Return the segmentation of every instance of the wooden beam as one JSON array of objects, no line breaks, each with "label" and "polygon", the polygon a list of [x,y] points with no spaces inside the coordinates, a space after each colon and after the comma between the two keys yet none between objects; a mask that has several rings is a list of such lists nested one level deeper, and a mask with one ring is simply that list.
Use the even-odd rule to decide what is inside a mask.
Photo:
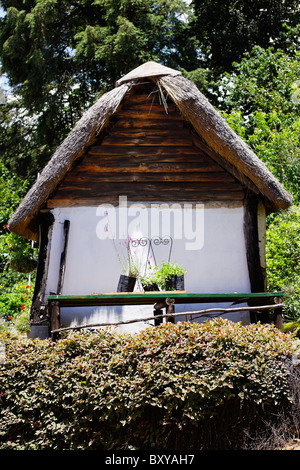
[{"label": "wooden beam", "polygon": [[106,155],[111,156],[115,155],[120,156],[124,155],[137,156],[153,156],[151,157],[162,155],[170,155],[170,154],[179,156],[184,155],[195,155],[199,157],[202,153],[195,146],[189,145],[163,146],[158,142],[154,145],[141,145],[137,144],[129,146],[123,145],[118,145],[112,144],[109,146],[96,145],[89,148],[87,155],[95,155],[104,156]]},{"label": "wooden beam", "polygon": [[164,129],[171,129],[171,130],[184,128],[185,121],[178,119],[170,121],[166,120],[162,123],[162,119],[154,119],[153,117],[149,118],[145,117],[137,119],[132,118],[131,116],[127,116],[126,119],[121,119],[117,120],[114,126],[114,129],[125,128],[130,128],[128,129],[137,128],[154,128],[159,129],[163,126]]},{"label": "wooden beam", "polygon": [[[257,292],[264,291],[265,285],[263,271],[260,262],[258,231],[258,222],[257,217],[258,201],[257,196],[247,196],[244,202],[244,231],[246,247],[246,253],[248,268],[250,283],[252,292]],[[252,322],[256,322],[256,318],[252,318]],[[267,321],[267,317],[265,317],[261,320]]]},{"label": "wooden beam", "polygon": [[141,120],[145,120],[152,119],[164,121],[169,119],[182,121],[182,116],[179,112],[175,112],[170,109],[167,114],[164,109],[160,110],[156,109],[152,111],[145,110],[142,113],[139,108],[135,109],[121,109],[118,113],[118,118],[128,118]]},{"label": "wooden beam", "polygon": [[70,221],[65,219],[64,224],[64,244],[63,249],[61,254],[60,265],[58,283],[57,289],[57,293],[59,296],[62,292],[63,283],[64,279],[66,259],[67,255],[68,240],[69,236]]},{"label": "wooden beam", "polygon": [[46,307],[47,302],[44,298],[45,296],[45,292],[47,273],[47,264],[49,257],[49,246],[51,239],[52,228],[54,219],[53,215],[49,212],[44,213],[40,213],[38,219],[40,235],[39,236],[39,251],[35,285],[30,314],[30,321],[31,325],[37,325],[44,324],[48,322],[47,308]]},{"label": "wooden beam", "polygon": [[[181,202],[183,201],[187,203],[212,202],[242,202],[244,198],[244,194],[241,190],[235,193],[229,190],[225,192],[223,191],[220,192],[212,191],[183,192],[183,188],[177,190],[177,192],[161,193],[159,188],[150,192],[141,192],[137,189],[130,188],[130,191],[119,188],[114,191],[105,192],[104,190],[96,194],[91,194],[80,192],[75,195],[71,192],[66,193],[62,193],[47,200],[47,208],[51,209],[57,207],[80,206],[84,205],[91,206],[96,206],[103,203],[119,204],[119,195],[125,195],[128,197],[128,201],[139,202],[148,202],[150,203],[154,201],[159,203],[162,201],[172,203]],[[131,183],[133,186],[135,183]]]},{"label": "wooden beam", "polygon": [[228,185],[234,189],[236,187],[240,191],[240,186],[236,184],[236,183],[230,175],[221,173],[217,174],[210,172],[184,172],[181,168],[173,173],[171,168],[169,173],[166,169],[155,168],[156,172],[148,168],[145,170],[143,166],[137,168],[133,168],[131,172],[126,168],[124,172],[116,171],[108,171],[96,174],[92,173],[86,175],[81,173],[79,176],[71,175],[65,178],[64,182],[61,189],[73,186],[77,188],[79,184],[87,188],[100,185],[103,183],[122,183],[126,182],[130,183],[135,181],[138,182],[154,182],[152,183],[168,181],[174,183],[180,182],[193,183],[198,183],[200,188],[203,183],[210,183],[214,189],[224,185],[224,189],[228,189]]},{"label": "wooden beam", "polygon": [[[193,143],[184,136],[182,137],[175,135],[171,136],[151,135],[134,136],[130,135],[128,136],[122,135],[123,136],[116,135],[110,136],[110,134],[104,138],[102,144],[103,147],[112,145],[115,146],[142,146],[155,147],[159,146],[192,147]],[[105,152],[105,148],[101,150]]]},{"label": "wooden beam", "polygon": [[60,327],[60,309],[58,300],[50,303],[50,322],[51,336],[53,340],[56,339],[57,335],[56,334]]}]

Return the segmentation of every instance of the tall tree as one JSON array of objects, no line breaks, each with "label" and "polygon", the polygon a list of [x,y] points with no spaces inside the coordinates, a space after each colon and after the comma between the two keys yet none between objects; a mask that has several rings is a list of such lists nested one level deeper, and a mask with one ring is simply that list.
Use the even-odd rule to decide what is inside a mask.
[{"label": "tall tree", "polygon": [[286,39],[282,35],[286,26],[291,27],[297,26],[300,21],[300,5],[298,0],[191,0],[195,11],[194,30],[201,44],[202,58],[205,65],[219,72],[232,70],[232,63],[240,61],[245,52],[250,52],[254,46],[258,45],[265,48],[275,41],[278,47],[283,47]]},{"label": "tall tree", "polygon": [[[193,40],[188,33],[188,24],[184,16],[189,10],[183,0],[93,0],[1,0],[0,4],[7,13],[0,23],[0,59],[2,63],[2,71],[6,73],[16,93],[20,96],[23,106],[36,119],[35,138],[37,146],[47,145],[48,150],[54,149],[79,118],[85,108],[89,106],[98,94],[114,86],[116,80],[133,68],[148,60],[156,60],[168,66],[189,68],[190,64],[196,65],[196,54]],[[42,167],[46,161],[41,161]]]},{"label": "tall tree", "polygon": [[300,51],[291,55],[279,50],[275,51],[271,48],[266,49],[256,46],[250,54],[246,54],[241,62],[234,64],[234,73],[224,75],[219,84],[218,104],[225,110],[227,119],[234,130],[244,138],[257,154],[268,166],[273,173],[286,187],[293,195],[295,203],[299,204],[300,200],[300,86],[299,78],[300,74]]}]

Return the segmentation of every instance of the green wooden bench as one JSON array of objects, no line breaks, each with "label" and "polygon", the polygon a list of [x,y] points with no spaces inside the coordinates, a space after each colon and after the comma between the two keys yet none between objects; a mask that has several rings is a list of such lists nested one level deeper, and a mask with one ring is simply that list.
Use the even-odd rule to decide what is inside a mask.
[{"label": "green wooden bench", "polygon": [[[52,294],[48,296],[48,305],[50,312],[50,323],[51,333],[54,334],[64,330],[115,325],[144,321],[154,320],[155,324],[159,324],[164,318],[168,321],[174,321],[174,317],[182,315],[205,314],[213,312],[226,313],[245,310],[249,311],[251,315],[251,321],[254,322],[259,320],[266,321],[264,314],[267,310],[274,310],[275,316],[275,324],[282,331],[282,298],[285,292],[236,293],[189,293],[185,291],[152,291],[154,292],[104,293],[97,293],[89,295],[60,295]],[[116,323],[102,323],[83,325],[75,327],[60,328],[60,308],[65,307],[108,306],[129,306],[131,305],[153,305],[154,309],[154,315],[148,318],[134,319]],[[223,309],[218,307],[195,312],[186,312],[174,313],[174,305],[179,304],[193,304],[226,303],[231,302],[232,306]],[[236,307],[237,304],[246,303],[248,307]],[[164,315],[162,309],[167,309]]]}]

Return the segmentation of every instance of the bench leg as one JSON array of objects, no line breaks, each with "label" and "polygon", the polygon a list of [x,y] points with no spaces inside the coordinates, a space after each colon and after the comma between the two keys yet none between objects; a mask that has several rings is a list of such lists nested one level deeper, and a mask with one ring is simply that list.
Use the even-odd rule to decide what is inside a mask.
[{"label": "bench leg", "polygon": [[279,308],[274,310],[275,314],[275,326],[281,331],[283,331],[283,325],[282,312],[282,308]]},{"label": "bench leg", "polygon": [[168,317],[168,315],[171,315],[175,313],[175,309],[173,304],[169,304],[171,305],[167,305],[166,309],[166,313],[167,321],[168,322],[174,323],[174,317]]},{"label": "bench leg", "polygon": [[[163,319],[161,318],[159,318],[154,320],[154,326],[157,326],[163,323]],[[154,313],[154,316],[161,315],[163,315],[163,310],[159,309],[155,309],[153,313]]]},{"label": "bench leg", "polygon": [[[54,330],[59,329],[60,327],[60,309],[59,302],[57,301],[52,301],[50,305],[50,325],[51,331]],[[51,334],[52,339],[54,339],[57,335],[55,334]]]}]

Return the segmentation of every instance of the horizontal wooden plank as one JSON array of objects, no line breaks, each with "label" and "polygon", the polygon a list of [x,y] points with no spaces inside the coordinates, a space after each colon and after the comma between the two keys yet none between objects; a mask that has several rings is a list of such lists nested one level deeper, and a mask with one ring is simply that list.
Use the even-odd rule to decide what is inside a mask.
[{"label": "horizontal wooden plank", "polygon": [[164,104],[158,97],[159,96],[149,95],[146,99],[137,101],[131,98],[123,102],[121,109],[126,111],[131,110],[140,110],[146,113],[153,111],[154,112],[162,112],[166,114],[169,112],[181,114],[175,103],[167,99]]},{"label": "horizontal wooden plank", "polygon": [[115,135],[111,136],[110,134],[104,138],[100,146],[137,146],[177,146],[184,147],[189,146],[189,147],[193,146],[193,142],[185,136],[181,138],[175,135],[173,136],[166,136],[162,137],[161,135],[146,135],[137,137],[133,136],[121,136]]},{"label": "horizontal wooden plank", "polygon": [[233,165],[224,158],[223,158],[212,149],[201,139],[195,135],[194,139],[193,139],[196,146],[207,154],[211,158],[215,161],[227,171],[231,174],[246,187],[255,194],[259,195],[259,190],[253,183],[250,179],[249,179],[242,173],[238,169],[238,168]]},{"label": "horizontal wooden plank", "polygon": [[130,194],[122,192],[110,193],[102,193],[88,197],[84,194],[59,195],[47,200],[47,208],[51,209],[56,207],[89,206],[96,206],[103,203],[119,204],[119,195],[127,196],[129,202],[140,202],[142,201],[150,203],[166,202],[171,204],[176,202],[180,203],[185,202],[197,203],[206,202],[241,202],[244,198],[244,192],[222,192],[218,193],[210,192],[199,192],[181,194],[179,192],[160,195],[156,192],[150,192],[141,194],[140,192],[130,193]]},{"label": "horizontal wooden plank", "polygon": [[99,161],[86,161],[80,167],[76,167],[72,172],[78,176],[81,172],[86,174],[91,173],[99,173],[112,171],[117,172],[123,171],[126,172],[133,172],[137,171],[142,172],[174,172],[174,173],[182,171],[189,173],[198,172],[213,172],[217,175],[219,173],[226,173],[222,168],[215,167],[206,162],[197,162],[187,159],[187,161],[175,162],[172,160],[148,161],[138,160],[128,161],[120,159],[113,161],[103,161],[99,159]]},{"label": "horizontal wooden plank", "polygon": [[[140,93],[133,93],[124,100],[124,104],[128,105],[132,103],[134,104],[145,103],[151,103],[160,105],[161,101],[162,102],[160,93],[158,89],[154,89],[150,90],[150,88],[148,92],[144,91]],[[172,102],[172,101],[168,96],[164,95],[164,97],[168,105],[171,105],[175,106],[174,102]]]},{"label": "horizontal wooden plank", "polygon": [[52,194],[51,198],[59,196],[76,197],[80,195],[84,197],[93,197],[94,194],[129,194],[152,195],[156,195],[156,199],[175,195],[177,199],[181,198],[183,201],[188,194],[214,193],[215,195],[230,194],[244,193],[244,189],[233,185],[226,185],[221,183],[217,186],[213,186],[210,182],[199,182],[201,183],[186,181],[162,181],[158,183],[154,181],[142,181],[126,181],[108,182],[104,181],[100,182],[92,183],[88,186],[82,187],[82,183],[79,184],[74,182],[66,183],[66,185],[58,189]]},{"label": "horizontal wooden plank", "polygon": [[129,97],[125,98],[124,103],[146,103],[154,101],[155,103],[159,103],[159,99],[157,93],[151,90],[148,92],[143,92],[139,94],[135,93],[132,93]]},{"label": "horizontal wooden plank", "polygon": [[99,171],[91,171],[91,167],[86,171],[78,171],[70,173],[64,178],[63,182],[76,181],[81,181],[82,183],[87,185],[89,181],[102,181],[105,179],[112,181],[110,178],[120,178],[124,177],[124,181],[130,181],[131,177],[135,180],[139,178],[150,179],[159,182],[161,179],[166,180],[179,179],[182,181],[210,181],[216,184],[221,181],[228,183],[236,181],[227,173],[222,172],[216,173],[197,168],[192,171],[186,171],[181,166],[175,169],[166,167],[162,168],[158,166],[150,165],[146,167],[142,165],[138,167],[134,168],[126,168],[122,169],[118,168],[108,168],[96,169]]},{"label": "horizontal wooden plank", "polygon": [[107,303],[115,302],[123,304],[130,303],[134,304],[139,301],[151,304],[159,300],[163,300],[170,297],[175,299],[175,305],[181,303],[198,303],[231,302],[235,304],[248,302],[251,304],[256,301],[263,302],[271,301],[276,304],[275,298],[280,298],[284,296],[284,291],[273,292],[243,293],[189,293],[186,291],[159,291],[157,292],[142,292],[120,293],[102,293],[86,295],[48,295],[48,301],[59,301],[61,306],[88,305],[107,305]]},{"label": "horizontal wooden plank", "polygon": [[201,155],[201,151],[197,147],[193,146],[172,146],[172,147],[156,145],[157,146],[143,146],[139,145],[127,146],[116,146],[112,145],[108,147],[93,145],[88,149],[87,155],[128,155],[144,156],[151,155],[180,155],[184,154],[191,155]]},{"label": "horizontal wooden plank", "polygon": [[209,182],[216,186],[221,183],[225,185],[230,184],[235,184],[234,180],[228,173],[219,173],[217,174],[209,172],[184,172],[182,168],[176,172],[169,171],[158,168],[156,172],[150,171],[148,167],[146,170],[142,167],[134,169],[136,171],[128,171],[128,168],[113,172],[109,171],[104,172],[84,174],[80,173],[76,175],[72,173],[63,180],[61,187],[62,188],[70,184],[79,184],[85,186],[99,182],[106,182],[110,183],[115,182],[130,182],[137,181],[144,182],[148,181],[155,182],[161,181],[182,182],[196,182],[200,183],[205,182]]},{"label": "horizontal wooden plank", "polygon": [[120,118],[143,119],[142,120],[154,119],[159,120],[182,120],[182,116],[179,112],[170,111],[166,112],[163,107],[161,110],[154,109],[156,110],[142,111],[138,109],[122,109],[117,113],[117,117]]},{"label": "horizontal wooden plank", "polygon": [[154,105],[150,102],[143,104],[125,105],[117,112],[117,117],[122,118],[126,117],[141,118],[146,117],[147,119],[156,118],[161,119],[164,117],[168,120],[174,120],[182,119],[182,116],[177,108],[172,104],[171,106],[167,105],[165,109],[163,105]]},{"label": "horizontal wooden plank", "polygon": [[[117,183],[112,183],[110,182],[104,183],[96,179],[93,181],[87,181],[85,186],[80,180],[69,182],[64,180],[59,185],[57,191],[87,191],[91,192],[100,190],[101,192],[118,190],[127,191],[137,190],[145,192],[148,191],[156,191],[158,190],[164,193],[176,190],[187,192],[190,191],[204,190],[211,191],[223,191],[224,189],[224,184],[221,183],[217,184],[213,181],[197,182],[198,181],[188,182],[181,184],[177,182],[164,182],[156,181],[152,183],[147,183],[136,181],[132,184],[128,184],[126,181]],[[241,187],[239,184],[231,182],[230,187],[225,183],[225,187],[228,186],[229,191],[241,191]]]},{"label": "horizontal wooden plank", "polygon": [[176,134],[174,136],[174,129],[169,129],[171,128],[166,129],[161,127],[153,128],[149,127],[149,128],[144,127],[136,128],[119,128],[113,127],[109,132],[109,138],[115,137],[136,138],[154,137],[158,137],[162,138],[167,137],[174,139],[179,139],[178,138],[182,139],[184,138],[192,140],[192,134],[190,130],[183,127],[175,130]]},{"label": "horizontal wooden plank", "polygon": [[136,95],[146,93],[148,92],[149,93],[153,91],[158,90],[156,83],[149,78],[150,79],[145,78],[141,83],[137,84],[134,88],[134,94]]},{"label": "horizontal wooden plank", "polygon": [[118,115],[114,115],[114,129],[127,128],[158,128],[171,129],[175,130],[177,128],[184,128],[188,125],[183,119],[169,120],[165,118],[162,123],[162,119],[155,119],[151,116],[152,117],[144,117],[134,118],[126,116],[126,119],[122,118]]},{"label": "horizontal wooden plank", "polygon": [[77,206],[87,205],[85,206],[96,206],[102,203],[110,203],[118,205],[120,196],[127,196],[128,203],[142,201],[150,203],[164,202],[168,203],[179,202],[177,203],[188,202],[194,202],[192,203],[213,201],[226,202],[242,202],[244,198],[244,191],[215,191],[211,190],[185,191],[178,189],[174,191],[165,192],[159,191],[159,187],[155,190],[150,190],[140,191],[132,182],[130,190],[119,188],[109,191],[101,189],[94,191],[60,191],[47,201],[47,208]]},{"label": "horizontal wooden plank", "polygon": [[121,166],[122,168],[128,165],[131,166],[135,166],[141,164],[147,165],[148,164],[154,164],[163,166],[171,163],[175,165],[183,166],[187,171],[191,168],[197,168],[212,169],[215,171],[226,171],[214,161],[199,153],[192,154],[188,153],[180,153],[164,152],[157,154],[153,152],[143,152],[143,154],[136,154],[130,150],[125,153],[105,154],[88,154],[83,159],[76,167],[95,166],[103,167],[104,166]]}]

